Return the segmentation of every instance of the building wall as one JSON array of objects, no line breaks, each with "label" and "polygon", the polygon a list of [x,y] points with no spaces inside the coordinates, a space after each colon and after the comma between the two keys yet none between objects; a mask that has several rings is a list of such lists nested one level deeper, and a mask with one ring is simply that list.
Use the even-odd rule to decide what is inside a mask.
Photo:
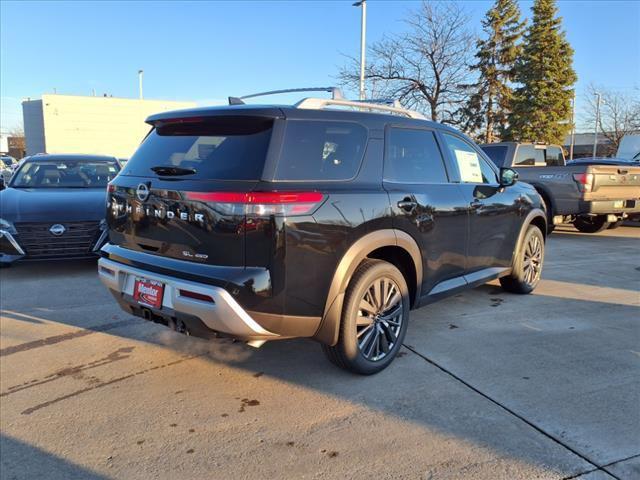
[{"label": "building wall", "polygon": [[[195,102],[179,102],[101,97],[93,97],[58,95],[43,95],[41,102],[45,149],[39,150],[48,153],[78,153],[111,155],[121,158],[130,158],[151,127],[144,120],[151,114],[166,111],[194,107]],[[25,117],[25,133],[27,137],[27,154],[37,153],[37,149],[32,151],[26,126],[27,122],[27,110],[24,105],[32,102],[23,102],[23,110]]]},{"label": "building wall", "polygon": [[8,152],[8,139],[7,135],[1,134],[0,135],[0,153],[4,154]]},{"label": "building wall", "polygon": [[26,143],[26,147],[27,155],[32,155],[38,153],[46,153],[43,113],[43,104],[42,100],[29,100],[22,103],[23,111],[23,120]]}]

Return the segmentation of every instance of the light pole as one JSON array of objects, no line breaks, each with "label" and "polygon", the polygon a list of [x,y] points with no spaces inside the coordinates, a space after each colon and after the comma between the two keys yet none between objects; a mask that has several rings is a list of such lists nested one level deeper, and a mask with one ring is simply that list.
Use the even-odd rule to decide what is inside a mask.
[{"label": "light pole", "polygon": [[139,82],[139,99],[143,100],[143,70],[138,70]]},{"label": "light pole", "polygon": [[366,62],[365,58],[366,32],[366,0],[361,0],[351,4],[356,7],[361,7],[361,39],[360,66],[359,95],[360,100],[365,100],[365,68]]},{"label": "light pole", "polygon": [[598,128],[600,113],[600,107],[601,97],[600,93],[596,93],[596,113],[594,133],[594,139],[593,152],[592,156],[595,160],[596,155],[598,138]]},{"label": "light pole", "polygon": [[571,131],[570,154],[570,160],[573,160],[574,147],[575,141],[575,107],[576,97],[576,93],[574,90],[574,95],[572,101],[571,125]]}]

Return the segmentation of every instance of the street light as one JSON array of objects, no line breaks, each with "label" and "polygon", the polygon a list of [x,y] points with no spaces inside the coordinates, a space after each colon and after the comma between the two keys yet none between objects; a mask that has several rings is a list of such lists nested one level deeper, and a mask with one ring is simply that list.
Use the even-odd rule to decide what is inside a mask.
[{"label": "street light", "polygon": [[352,4],[352,6],[357,7],[361,7],[361,39],[360,68],[359,93],[359,99],[364,101],[365,97],[365,66],[366,62],[365,57],[366,24],[366,0],[361,0]]},{"label": "street light", "polygon": [[594,139],[593,152],[592,156],[595,160],[596,155],[598,138],[598,128],[600,113],[600,107],[601,97],[600,93],[596,93],[596,113],[594,133]]},{"label": "street light", "polygon": [[573,160],[575,140],[575,111],[576,93],[574,89],[574,95],[572,101],[571,124],[571,131],[570,154],[570,160]]}]

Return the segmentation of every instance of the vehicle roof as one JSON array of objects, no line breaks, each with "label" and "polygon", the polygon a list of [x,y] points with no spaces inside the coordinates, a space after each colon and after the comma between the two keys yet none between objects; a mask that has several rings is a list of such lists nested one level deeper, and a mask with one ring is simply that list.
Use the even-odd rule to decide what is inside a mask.
[{"label": "vehicle roof", "polygon": [[103,155],[81,154],[37,154],[28,157],[24,160],[52,161],[79,160],[93,161],[94,162],[107,161],[112,162],[117,161],[116,157],[112,156]]},{"label": "vehicle roof", "polygon": [[506,142],[485,143],[479,144],[480,147],[491,146],[510,146],[531,145],[541,147],[550,147],[548,146],[557,147],[562,147],[557,144],[550,144],[530,142],[526,142],[504,141]]},{"label": "vehicle roof", "polygon": [[457,129],[432,121],[406,117],[402,115],[334,108],[318,109],[309,109],[299,108],[289,105],[254,105],[246,104],[244,105],[214,106],[177,110],[158,113],[147,117],[146,122],[152,125],[159,121],[165,120],[196,117],[229,116],[240,115],[295,119],[312,119],[354,121],[371,128],[380,128],[381,123],[388,123],[438,128],[458,133]]}]

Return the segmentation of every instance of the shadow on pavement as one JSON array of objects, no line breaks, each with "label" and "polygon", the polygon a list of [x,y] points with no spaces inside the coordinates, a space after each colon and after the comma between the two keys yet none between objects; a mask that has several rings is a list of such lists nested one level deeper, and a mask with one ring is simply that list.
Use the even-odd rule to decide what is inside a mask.
[{"label": "shadow on pavement", "polygon": [[[363,377],[344,372],[326,361],[318,345],[307,340],[269,342],[258,351],[237,343],[200,340],[183,336],[118,311],[125,320],[108,330],[109,334],[164,346],[186,355],[199,355],[213,364],[242,369],[254,375],[271,377],[370,408],[401,420],[465,440],[472,446],[487,448],[509,457],[547,469],[553,465],[564,474],[575,474],[591,467],[583,459],[531,430],[531,426],[514,418],[505,419],[505,411],[497,402],[512,402],[527,413],[528,406],[535,409],[536,422],[573,428],[575,422],[591,423],[590,408],[584,408],[585,417],[571,410],[571,404],[595,392],[584,391],[587,385],[596,385],[609,410],[619,409],[619,417],[633,413],[633,395],[619,395],[615,401],[608,396],[606,380],[626,371],[618,388],[633,389],[630,374],[637,370],[636,357],[609,357],[600,352],[601,370],[594,373],[583,359],[597,352],[603,337],[597,333],[597,317],[586,321],[581,314],[597,309],[610,318],[614,307],[616,318],[637,319],[638,307],[600,302],[586,295],[583,299],[541,295],[509,296],[494,292],[497,287],[487,286],[449,299],[412,314],[412,323],[406,342],[427,356],[440,349],[438,361],[464,376],[471,384],[477,381],[473,374],[484,375],[482,390],[496,393],[498,400],[494,402],[474,393],[428,362],[406,351],[391,367],[375,376]],[[30,455],[42,459],[29,465],[44,465],[42,471],[61,471],[60,478],[103,478],[33,447],[2,436],[2,456],[13,462]],[[526,330],[511,336],[511,317],[503,314],[510,309],[534,320],[541,315],[540,300],[544,302],[544,316],[556,310],[575,312],[575,330],[554,330],[551,324],[535,342],[525,339],[525,334],[536,335]],[[57,287],[87,283],[86,273],[95,269],[95,262],[75,262],[57,271],[51,264],[17,265],[9,277],[16,280],[44,276],[60,280]],[[585,456],[599,456],[600,450],[591,446],[599,441],[587,427],[584,436],[576,449]],[[607,248],[628,247],[632,239],[607,236],[585,236],[585,242],[602,242]],[[488,330],[473,333],[469,322],[462,328],[451,329],[451,322],[467,315],[489,325]],[[555,404],[549,401],[549,383],[560,382],[573,388]],[[42,312],[35,317],[67,324],[64,317]],[[586,349],[574,339],[579,332],[591,336]],[[96,301],[106,302],[116,308],[110,295],[103,289]],[[501,309],[505,324],[496,326],[494,306]],[[554,233],[550,241],[561,243],[571,234]],[[623,428],[632,428],[639,423],[631,414]],[[507,300],[490,306],[489,297],[498,295]],[[86,329],[100,331],[100,326],[114,320],[110,317],[97,326],[81,326]],[[600,417],[600,428],[618,428]],[[486,358],[493,356],[501,361],[492,365]],[[625,342],[633,343],[639,338],[628,335]],[[622,430],[621,443],[625,442],[627,430]],[[440,338],[442,342],[434,344],[431,338]],[[486,345],[495,345],[494,353]],[[522,378],[535,378],[530,383]]]},{"label": "shadow on pavement", "polygon": [[0,461],[0,475],[1,479],[22,478],[60,480],[105,480],[109,478],[95,473],[83,467],[74,464],[64,459],[1,433],[0,438],[0,450],[2,457]]}]

